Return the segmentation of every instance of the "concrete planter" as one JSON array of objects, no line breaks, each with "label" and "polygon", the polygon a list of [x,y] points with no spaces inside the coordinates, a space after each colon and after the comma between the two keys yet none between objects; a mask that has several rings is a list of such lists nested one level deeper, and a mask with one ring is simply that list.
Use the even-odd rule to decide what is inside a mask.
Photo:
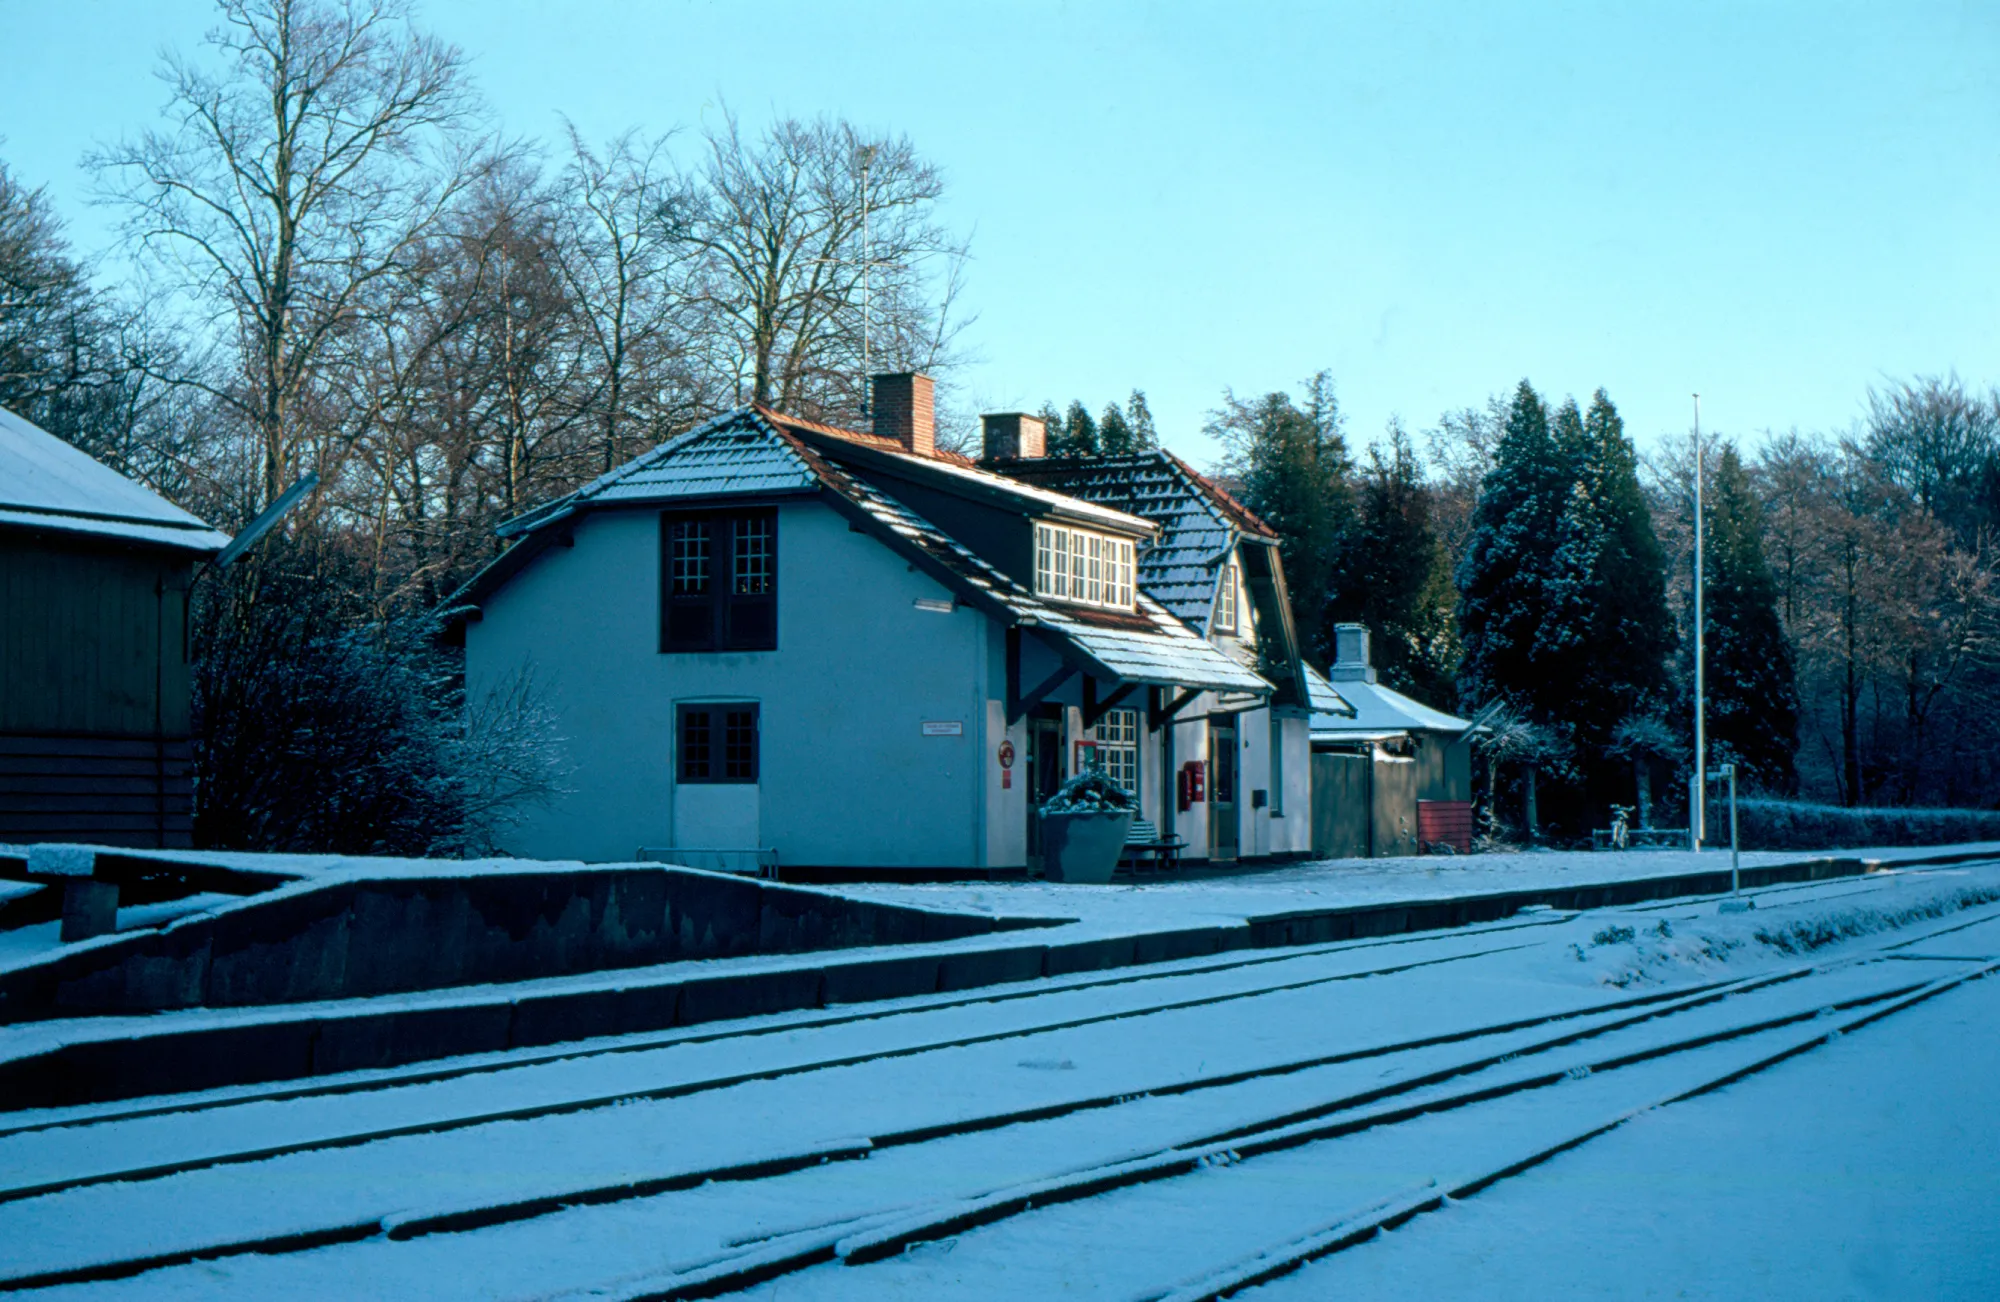
[{"label": "concrete planter", "polygon": [[1106,884],[1112,878],[1133,817],[1131,811],[1042,814],[1041,823],[1044,851],[1044,876],[1050,880],[1069,883]]}]

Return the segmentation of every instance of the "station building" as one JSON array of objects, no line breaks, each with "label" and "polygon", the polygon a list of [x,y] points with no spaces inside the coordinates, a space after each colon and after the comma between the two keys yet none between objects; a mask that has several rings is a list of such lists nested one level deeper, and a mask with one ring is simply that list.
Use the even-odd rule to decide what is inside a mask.
[{"label": "station building", "polygon": [[1043,484],[1019,466],[1040,428],[1027,417],[989,417],[986,465],[936,447],[930,379],[906,373],[875,377],[870,431],[838,429],[754,405],[707,422],[502,528],[513,545],[456,596],[450,626],[464,641],[467,692],[473,699],[529,677],[553,708],[572,768],[564,797],[526,817],[507,849],[533,858],[655,858],[811,880],[882,874],[981,875],[1039,868],[1038,804],[1093,759],[1141,798],[1140,817],[1184,838],[1191,862],[1311,852],[1310,716],[1350,708],[1330,685],[1314,686],[1290,622],[1274,538],[1216,497],[1198,496],[1210,533]]}]

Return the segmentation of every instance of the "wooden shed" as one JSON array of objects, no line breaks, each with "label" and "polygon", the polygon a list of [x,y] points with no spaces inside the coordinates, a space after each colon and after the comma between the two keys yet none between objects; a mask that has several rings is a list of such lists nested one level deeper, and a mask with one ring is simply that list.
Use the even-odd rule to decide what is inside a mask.
[{"label": "wooden shed", "polygon": [[1336,658],[1325,679],[1313,675],[1315,692],[1327,682],[1351,708],[1351,716],[1316,708],[1311,722],[1312,762],[1313,846],[1316,858],[1375,857],[1421,853],[1430,847],[1448,845],[1457,853],[1469,852],[1472,835],[1470,736],[1473,725],[1381,685],[1371,662],[1368,629],[1358,624],[1336,625]]},{"label": "wooden shed", "polygon": [[195,565],[227,545],[228,536],[11,412],[0,408],[0,843],[71,841],[146,847],[187,846],[191,840],[190,709],[187,603]]}]

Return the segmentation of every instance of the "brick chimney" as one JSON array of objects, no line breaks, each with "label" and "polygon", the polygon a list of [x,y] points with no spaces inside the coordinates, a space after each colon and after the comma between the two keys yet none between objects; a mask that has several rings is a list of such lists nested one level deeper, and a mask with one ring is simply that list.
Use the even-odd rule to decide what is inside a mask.
[{"label": "brick chimney", "polygon": [[1044,421],[1038,417],[1020,413],[1001,413],[983,415],[983,459],[990,461],[1045,457],[1046,453],[1046,433]]},{"label": "brick chimney", "polygon": [[1373,683],[1377,681],[1377,673],[1372,666],[1369,629],[1364,625],[1356,623],[1335,624],[1335,658],[1327,676],[1330,681],[1359,681]]},{"label": "brick chimney", "polygon": [[876,375],[872,379],[872,398],[873,434],[893,440],[914,454],[927,457],[935,456],[934,384],[929,376],[914,372]]}]

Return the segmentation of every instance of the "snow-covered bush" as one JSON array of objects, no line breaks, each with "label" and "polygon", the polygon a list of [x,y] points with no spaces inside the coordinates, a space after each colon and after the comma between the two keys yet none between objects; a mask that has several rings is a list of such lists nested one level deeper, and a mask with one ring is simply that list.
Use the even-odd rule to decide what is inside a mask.
[{"label": "snow-covered bush", "polygon": [[310,580],[272,568],[259,576],[254,592],[232,575],[233,589],[215,594],[203,621],[194,676],[196,719],[196,837],[202,846],[253,850],[455,857],[488,853],[514,810],[557,792],[562,774],[552,718],[526,675],[485,700],[466,703],[456,654],[436,642],[434,621],[417,617],[347,623],[333,616]]},{"label": "snow-covered bush", "polygon": [[[1846,807],[1754,798],[1739,803],[1739,835],[1744,848],[1778,850],[1820,850],[1847,847],[1906,846],[2000,840],[2000,811],[1921,808],[1886,808]],[[1710,837],[1713,842],[1727,837],[1727,802],[1710,803]]]},{"label": "snow-covered bush", "polygon": [[1094,764],[1068,781],[1040,808],[1043,815],[1078,813],[1106,813],[1137,812],[1137,799],[1105,774],[1102,768]]},{"label": "snow-covered bush", "polygon": [[1899,928],[2000,901],[2000,889],[1986,884],[1948,889],[1916,899],[1881,905],[1834,908],[1815,914],[1779,919],[1757,927],[1752,936],[1756,942],[1788,955],[1804,955],[1842,941]]},{"label": "snow-covered bush", "polygon": [[1688,919],[1675,929],[1664,922],[1643,931],[1621,926],[1597,933],[1590,950],[1572,945],[1575,958],[1589,966],[1577,973],[1580,979],[1620,988],[1683,979],[1692,974],[1717,974],[1718,970],[1745,961],[1767,961],[1776,955],[1795,960],[1861,938],[1896,932],[2000,901],[2000,881],[1951,878],[1940,881],[1913,874],[1885,890],[1854,897],[1784,902],[1783,897],[1769,897],[1753,912]]}]

